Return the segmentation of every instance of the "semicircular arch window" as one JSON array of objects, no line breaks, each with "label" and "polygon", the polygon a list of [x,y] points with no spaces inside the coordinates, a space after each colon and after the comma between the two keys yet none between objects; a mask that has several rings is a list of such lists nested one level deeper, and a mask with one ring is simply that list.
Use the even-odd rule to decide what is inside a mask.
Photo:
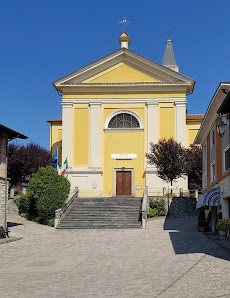
[{"label": "semicircular arch window", "polygon": [[134,116],[128,113],[118,113],[120,114],[116,114],[110,121],[108,125],[108,128],[140,128],[140,125],[138,119]]}]

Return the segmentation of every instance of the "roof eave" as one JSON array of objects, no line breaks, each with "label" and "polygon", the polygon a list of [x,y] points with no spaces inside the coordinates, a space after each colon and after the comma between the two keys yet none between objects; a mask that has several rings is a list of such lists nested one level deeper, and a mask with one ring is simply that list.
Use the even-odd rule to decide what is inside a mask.
[{"label": "roof eave", "polygon": [[99,65],[104,63],[118,56],[125,54],[133,58],[138,60],[138,59],[147,64],[159,70],[164,72],[169,75],[171,75],[178,79],[186,82],[191,84],[193,86],[190,92],[192,92],[195,84],[194,80],[167,67],[160,64],[140,55],[129,50],[125,48],[122,48],[96,61],[91,63],[86,66],[75,71],[68,75],[61,78],[57,80],[52,83],[54,87],[59,91],[58,87],[63,84],[63,83],[76,77],[98,66]]},{"label": "roof eave", "polygon": [[8,139],[11,140],[16,138],[27,139],[28,137],[20,133],[5,126],[0,124],[0,131],[1,131],[7,134],[8,135]]},{"label": "roof eave", "polygon": [[228,93],[230,90],[230,82],[221,82],[218,87],[212,98],[211,102],[210,102],[199,130],[196,137],[194,141],[194,144],[203,144],[204,141],[208,132],[209,132],[211,126],[218,115],[218,111],[222,103],[225,99],[226,95],[223,91],[224,87],[228,89]]}]

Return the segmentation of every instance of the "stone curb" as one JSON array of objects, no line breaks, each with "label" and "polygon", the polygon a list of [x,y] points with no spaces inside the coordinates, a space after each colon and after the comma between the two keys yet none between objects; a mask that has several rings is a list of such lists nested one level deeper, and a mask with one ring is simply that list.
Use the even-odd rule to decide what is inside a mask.
[{"label": "stone curb", "polygon": [[0,245],[3,244],[7,243],[12,242],[23,239],[23,237],[18,237],[12,236],[12,237],[0,239]]}]

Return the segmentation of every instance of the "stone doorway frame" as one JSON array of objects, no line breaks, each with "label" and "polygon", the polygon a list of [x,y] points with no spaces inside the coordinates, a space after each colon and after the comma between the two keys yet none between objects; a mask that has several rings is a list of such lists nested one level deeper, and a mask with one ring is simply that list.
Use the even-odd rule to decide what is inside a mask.
[{"label": "stone doorway frame", "polygon": [[113,168],[113,190],[112,195],[115,196],[116,196],[116,172],[119,171],[124,171],[131,172],[131,196],[135,196],[134,179],[134,168]]}]

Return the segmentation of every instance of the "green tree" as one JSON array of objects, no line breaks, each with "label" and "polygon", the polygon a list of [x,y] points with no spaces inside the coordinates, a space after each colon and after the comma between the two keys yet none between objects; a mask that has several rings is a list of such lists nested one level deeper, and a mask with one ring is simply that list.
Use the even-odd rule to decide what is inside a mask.
[{"label": "green tree", "polygon": [[185,171],[188,176],[189,188],[190,189],[192,190],[197,189],[201,190],[202,188],[202,150],[200,146],[192,145],[187,149],[186,150],[185,170]]},{"label": "green tree", "polygon": [[16,144],[17,143],[13,143],[8,145],[8,177],[11,178],[11,185],[15,185],[22,182],[27,181],[31,178],[32,174],[37,172],[40,167],[44,167],[51,164],[52,158],[51,152],[40,146],[34,143],[30,143],[25,146]]},{"label": "green tree", "polygon": [[157,171],[157,175],[166,182],[170,182],[172,186],[174,180],[179,178],[185,174],[184,163],[185,165],[185,148],[181,144],[176,142],[173,138],[167,139],[169,140],[163,139],[159,140],[158,144],[150,143],[150,153],[146,155],[149,164],[155,165]]}]

